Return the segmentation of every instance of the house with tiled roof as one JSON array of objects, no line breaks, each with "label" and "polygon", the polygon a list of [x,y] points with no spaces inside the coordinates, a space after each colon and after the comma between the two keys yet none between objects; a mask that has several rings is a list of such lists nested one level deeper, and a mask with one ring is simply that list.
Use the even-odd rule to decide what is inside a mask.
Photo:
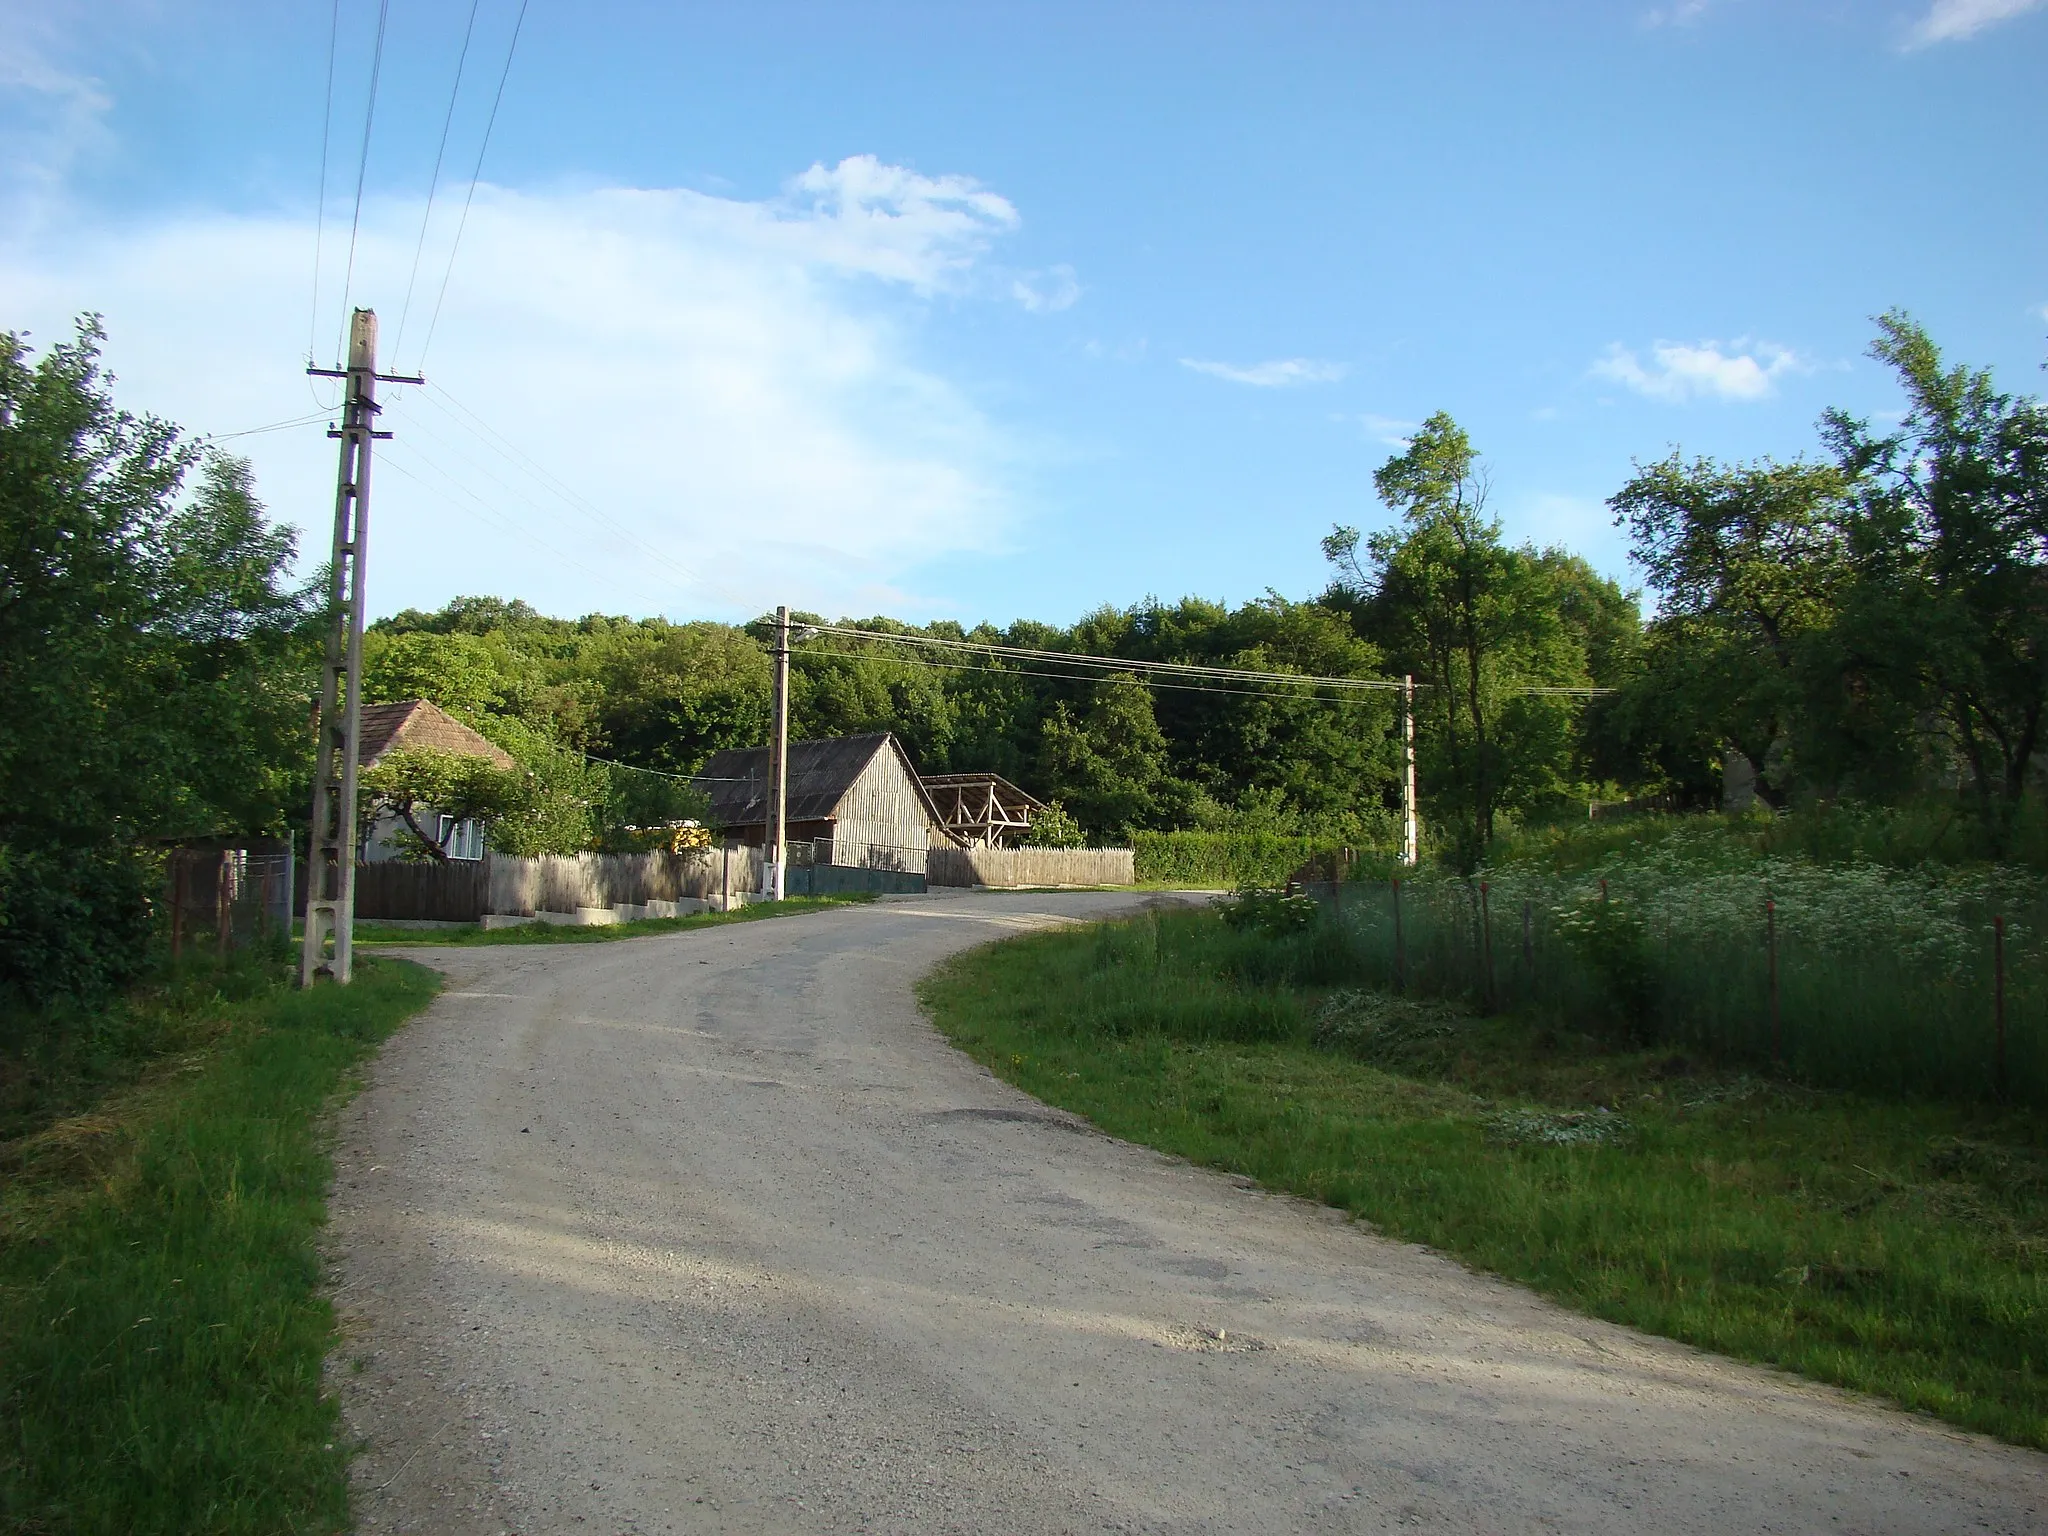
[{"label": "house with tiled roof", "polygon": [[[428,700],[415,699],[362,706],[360,718],[360,766],[367,771],[396,751],[427,750],[483,759],[503,771],[517,767],[514,757]],[[423,829],[433,834],[451,860],[479,861],[486,851],[483,830],[477,822],[431,812],[420,821]],[[385,810],[371,819],[365,831],[361,853],[363,862],[382,862],[400,858],[412,843],[400,818]]]}]

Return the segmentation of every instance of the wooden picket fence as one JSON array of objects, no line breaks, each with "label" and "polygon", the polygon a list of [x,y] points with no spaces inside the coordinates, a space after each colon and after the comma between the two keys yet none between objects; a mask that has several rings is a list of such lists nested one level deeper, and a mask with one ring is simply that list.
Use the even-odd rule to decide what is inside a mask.
[{"label": "wooden picket fence", "polygon": [[1127,849],[973,848],[961,849],[932,847],[927,856],[927,877],[930,885],[959,887],[1102,886],[1127,886],[1135,883],[1133,850]]}]

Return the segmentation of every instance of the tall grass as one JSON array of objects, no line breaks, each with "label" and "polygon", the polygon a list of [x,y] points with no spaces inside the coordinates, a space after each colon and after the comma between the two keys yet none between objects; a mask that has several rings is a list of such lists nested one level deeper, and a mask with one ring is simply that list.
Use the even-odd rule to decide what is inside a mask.
[{"label": "tall grass", "polygon": [[1133,835],[1135,877],[1140,883],[1181,885],[1195,888],[1228,889],[1246,885],[1278,885],[1306,866],[1328,867],[1347,852],[1368,857],[1378,865],[1390,865],[1390,840],[1373,849],[1345,848],[1337,839],[1255,830],[1220,831],[1186,830],[1162,832],[1144,830]]},{"label": "tall grass", "polygon": [[[167,1060],[140,1038],[89,1053],[130,1067],[72,1074],[62,1099],[42,1098],[41,1126],[0,1145],[0,1530],[31,1532],[290,1532],[338,1530],[346,1520],[346,1447],[321,1374],[333,1327],[315,1246],[328,1174],[319,1113],[355,1063],[437,989],[432,973],[400,962],[363,959],[352,987],[288,991],[282,963],[256,977],[238,960],[209,1000],[196,968],[169,977],[168,992],[123,1003],[130,1031],[175,1026],[177,1051]],[[30,1121],[25,1099],[15,1125]]]},{"label": "tall grass", "polygon": [[[1350,882],[1329,921],[1360,983],[1464,1000],[1477,1008],[1532,1014],[1640,1043],[1695,1048],[1740,1061],[1773,1062],[1809,1082],[1885,1093],[2048,1104],[2048,905],[2038,878],[2014,869],[1895,869],[1871,863],[1829,865],[1668,839],[1566,871],[1512,863],[1471,880],[1426,876],[1393,882]],[[2004,917],[2004,1063],[2000,1073],[1994,920]]]}]

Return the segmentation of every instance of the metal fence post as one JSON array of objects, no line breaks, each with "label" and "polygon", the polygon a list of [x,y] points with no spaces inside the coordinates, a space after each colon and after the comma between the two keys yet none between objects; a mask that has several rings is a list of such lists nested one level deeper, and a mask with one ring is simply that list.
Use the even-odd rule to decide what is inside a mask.
[{"label": "metal fence post", "polygon": [[1767,897],[1766,906],[1767,931],[1768,981],[1772,1056],[1773,1062],[1783,1062],[1781,1009],[1780,1005],[1775,913],[1775,901]]},{"label": "metal fence post", "polygon": [[1392,883],[1392,898],[1395,956],[1395,991],[1405,993],[1407,976],[1400,879],[1396,877]]},{"label": "metal fence post", "polygon": [[1486,1006],[1489,1013],[1498,1010],[1498,997],[1491,942],[1489,882],[1481,881],[1479,886],[1481,917],[1481,937],[1482,959],[1486,992]]},{"label": "metal fence post", "polygon": [[224,959],[229,950],[232,936],[231,873],[229,852],[222,850],[217,856],[215,887],[215,917],[217,954]]},{"label": "metal fence post", "polygon": [[1522,957],[1525,968],[1533,975],[1533,948],[1532,901],[1526,898],[1522,904]]},{"label": "metal fence post", "polygon": [[2005,957],[2005,918],[1998,914],[1993,920],[1994,938],[1994,1005],[1995,1027],[1994,1058],[1994,1093],[2002,1101],[2007,1095],[2006,994]]},{"label": "metal fence post", "polygon": [[182,953],[184,906],[186,875],[186,861],[181,857],[182,850],[174,850],[171,855],[171,898],[170,947],[173,960],[178,959]]}]

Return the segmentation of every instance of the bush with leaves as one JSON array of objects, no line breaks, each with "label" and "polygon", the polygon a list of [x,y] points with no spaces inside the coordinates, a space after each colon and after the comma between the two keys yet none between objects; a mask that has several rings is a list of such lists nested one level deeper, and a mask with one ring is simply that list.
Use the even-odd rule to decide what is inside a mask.
[{"label": "bush with leaves", "polygon": [[308,596],[289,581],[294,536],[265,518],[244,463],[186,443],[170,423],[117,410],[98,367],[102,330],[88,317],[71,340],[34,359],[19,335],[0,332],[0,847],[7,857],[0,896],[0,992],[33,999],[102,993],[133,975],[158,845],[181,838],[278,834],[299,804],[310,752],[305,723],[312,668]]},{"label": "bush with leaves", "polygon": [[1319,904],[1310,896],[1259,886],[1245,886],[1216,903],[1226,925],[1241,931],[1254,931],[1275,937],[1304,932],[1316,925],[1320,912]]},{"label": "bush with leaves", "polygon": [[536,787],[525,771],[501,769],[483,758],[433,749],[405,749],[392,752],[361,775],[361,810],[366,822],[385,812],[397,818],[403,829],[402,858],[444,863],[449,855],[438,833],[426,830],[429,822],[443,815],[454,824],[475,820],[488,838],[500,822],[529,808]]},{"label": "bush with leaves", "polygon": [[1088,841],[1086,833],[1077,819],[1067,812],[1063,804],[1056,799],[1033,817],[1022,840],[1023,845],[1029,847],[1062,849],[1086,847]]}]

